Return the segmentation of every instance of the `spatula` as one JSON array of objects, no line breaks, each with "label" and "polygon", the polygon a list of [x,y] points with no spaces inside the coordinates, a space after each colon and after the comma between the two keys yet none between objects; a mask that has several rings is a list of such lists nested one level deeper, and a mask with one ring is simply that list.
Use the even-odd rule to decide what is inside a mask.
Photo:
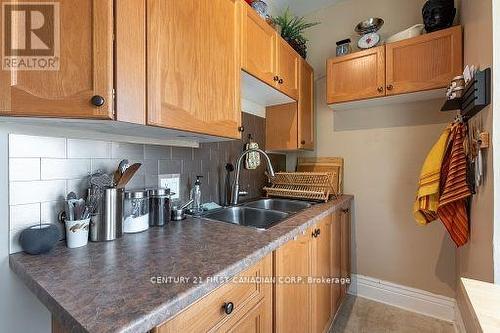
[{"label": "spatula", "polygon": [[131,165],[131,166],[127,168],[120,178],[116,186],[118,188],[124,188],[129,182],[134,175],[141,166],[141,164],[140,163],[136,163]]}]

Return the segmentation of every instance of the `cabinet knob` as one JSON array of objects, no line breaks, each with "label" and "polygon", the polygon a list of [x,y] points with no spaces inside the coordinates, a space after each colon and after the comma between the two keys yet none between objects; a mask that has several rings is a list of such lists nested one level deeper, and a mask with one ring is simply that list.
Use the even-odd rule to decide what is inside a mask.
[{"label": "cabinet knob", "polygon": [[278,82],[279,84],[283,84],[284,82],[284,81],[281,77]]},{"label": "cabinet knob", "polygon": [[346,214],[350,213],[350,209],[348,208],[344,209],[342,209],[342,213]]},{"label": "cabinet knob", "polygon": [[301,140],[301,144],[304,145],[306,144],[306,141],[305,140]]},{"label": "cabinet knob", "polygon": [[105,101],[104,97],[97,95],[96,95],[92,97],[91,100],[92,105],[99,107],[104,105],[105,103]]},{"label": "cabinet knob", "polygon": [[244,132],[245,130],[244,126],[239,126],[238,129],[239,132]]},{"label": "cabinet knob", "polygon": [[231,302],[227,302],[229,303],[224,303],[223,306],[224,312],[228,315],[232,313],[234,309],[234,304]]},{"label": "cabinet knob", "polygon": [[387,90],[393,90],[394,86],[391,84],[390,83],[387,87]]},{"label": "cabinet knob", "polygon": [[273,79],[275,81],[279,81],[279,76],[274,76]]},{"label": "cabinet knob", "polygon": [[382,93],[384,90],[384,88],[382,87],[378,87],[377,89],[379,93]]},{"label": "cabinet knob", "polygon": [[319,227],[317,230],[317,235],[319,236],[321,231]]}]

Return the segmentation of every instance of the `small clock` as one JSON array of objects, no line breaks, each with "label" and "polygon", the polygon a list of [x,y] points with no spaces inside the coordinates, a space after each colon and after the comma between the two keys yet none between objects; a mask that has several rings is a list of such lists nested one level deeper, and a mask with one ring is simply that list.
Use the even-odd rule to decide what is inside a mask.
[{"label": "small clock", "polygon": [[363,35],[359,40],[358,43],[358,47],[361,49],[367,49],[371,48],[375,46],[379,43],[380,39],[380,35],[374,32]]}]

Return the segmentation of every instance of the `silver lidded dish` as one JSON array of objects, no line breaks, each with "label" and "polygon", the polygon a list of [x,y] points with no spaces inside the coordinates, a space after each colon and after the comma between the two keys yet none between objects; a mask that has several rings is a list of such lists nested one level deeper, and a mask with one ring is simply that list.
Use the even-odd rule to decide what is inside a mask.
[{"label": "silver lidded dish", "polygon": [[369,33],[376,32],[381,29],[381,28],[384,24],[384,20],[381,18],[370,18],[361,22],[355,27],[355,31],[360,35],[364,35]]}]

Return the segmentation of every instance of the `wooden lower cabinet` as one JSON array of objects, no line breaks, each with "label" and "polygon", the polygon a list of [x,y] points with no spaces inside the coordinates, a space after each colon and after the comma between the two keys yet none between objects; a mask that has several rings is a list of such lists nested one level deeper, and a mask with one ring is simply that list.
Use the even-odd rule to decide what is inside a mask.
[{"label": "wooden lower cabinet", "polygon": [[[276,278],[274,298],[275,304],[275,332],[311,332],[318,333],[327,332],[331,324],[339,304],[340,287],[335,282],[334,278],[340,276],[334,274],[340,272],[340,255],[339,250],[340,230],[339,221],[336,215],[329,215],[317,224],[295,239],[275,251],[274,260],[274,273]],[[304,283],[288,283],[287,279],[301,277]],[[281,284],[279,277],[285,280]]]},{"label": "wooden lower cabinet", "polygon": [[[341,222],[342,214],[340,210],[339,210],[334,213],[332,217],[331,238],[331,259],[332,277],[337,278],[341,278],[341,260],[342,256],[341,235]],[[341,286],[338,282],[332,285],[332,312],[335,313],[337,312],[340,306],[342,300],[341,297]]]},{"label": "wooden lower cabinet", "polygon": [[341,241],[340,240],[341,248],[341,276],[346,283],[341,285],[341,293],[340,298],[342,302],[347,293],[349,287],[351,275],[351,258],[350,254],[351,242],[351,213],[350,206],[344,206],[341,211],[340,227]]},{"label": "wooden lower cabinet", "polygon": [[[311,230],[307,230],[301,235],[278,249],[274,253],[274,276],[276,280],[274,292],[274,320],[276,333],[311,332],[311,294],[312,290],[306,280],[310,273],[311,263]],[[303,279],[300,284],[298,279]],[[290,279],[296,279],[294,282]]]},{"label": "wooden lower cabinet", "polygon": [[331,241],[332,216],[329,215],[315,227],[311,233],[312,235],[316,232],[318,236],[313,236],[311,243],[312,250],[311,267],[311,277],[316,280],[311,284],[312,292],[312,332],[320,333],[328,331],[333,314],[332,309],[332,283],[327,280],[332,278]]},{"label": "wooden lower cabinet", "polygon": [[[154,333],[194,332],[240,332],[240,327],[245,332],[272,332],[272,284],[255,281],[251,283],[234,283],[230,282],[220,287],[192,305],[172,319],[153,330]],[[237,276],[239,277],[270,277],[272,273],[272,255],[268,255],[257,264]],[[224,310],[224,306],[231,302],[235,308],[229,315]]]}]

